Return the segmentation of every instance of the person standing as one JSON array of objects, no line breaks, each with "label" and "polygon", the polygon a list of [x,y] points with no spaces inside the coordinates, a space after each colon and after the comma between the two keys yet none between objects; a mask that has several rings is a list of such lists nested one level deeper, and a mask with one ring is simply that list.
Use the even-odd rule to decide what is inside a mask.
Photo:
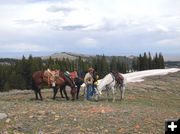
[{"label": "person standing", "polygon": [[94,82],[93,75],[94,69],[93,68],[89,68],[88,70],[88,74],[87,72],[84,79],[84,83],[85,83],[87,88],[86,93],[86,100],[90,100],[91,96],[92,96],[93,88],[93,80]]}]

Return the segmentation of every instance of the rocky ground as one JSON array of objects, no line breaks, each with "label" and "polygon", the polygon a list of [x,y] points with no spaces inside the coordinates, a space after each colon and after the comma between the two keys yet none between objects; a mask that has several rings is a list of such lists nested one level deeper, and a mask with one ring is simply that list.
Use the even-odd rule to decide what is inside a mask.
[{"label": "rocky ground", "polygon": [[0,133],[5,134],[49,134],[62,134],[60,133],[79,134],[108,133],[135,134],[133,133],[144,134],[160,134],[164,133],[164,125],[165,119],[180,117],[180,72],[177,73],[169,74],[165,76],[157,76],[146,78],[144,82],[138,83],[128,83],[125,94],[125,98],[122,102],[118,99],[115,103],[112,103],[112,99],[106,100],[105,92],[99,102],[91,101],[83,101],[82,92],[80,100],[72,102],[73,101],[67,101],[59,96],[55,101],[51,99],[52,97],[52,90],[44,90],[43,94],[44,100],[42,101],[38,101],[34,100],[34,92],[30,91],[13,91],[6,93],[0,93]]}]

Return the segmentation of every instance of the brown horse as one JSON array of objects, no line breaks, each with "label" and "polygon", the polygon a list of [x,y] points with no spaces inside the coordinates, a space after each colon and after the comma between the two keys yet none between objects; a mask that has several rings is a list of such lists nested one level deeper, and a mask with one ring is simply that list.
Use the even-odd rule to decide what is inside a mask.
[{"label": "brown horse", "polygon": [[67,100],[69,99],[66,92],[65,87],[67,85],[71,87],[71,90],[72,100],[76,99],[75,98],[76,90],[75,85],[72,81],[72,80],[66,77],[63,72],[59,72],[59,76],[55,78],[55,81],[56,83],[54,87],[50,82],[49,78],[46,76],[45,75],[45,71],[37,71],[33,73],[32,78],[32,89],[34,90],[36,97],[37,100],[38,98],[38,93],[41,100],[43,100],[41,93],[42,85],[44,83],[45,83],[52,87],[54,92],[53,99],[55,99],[57,92],[59,88],[63,91],[65,95]]}]

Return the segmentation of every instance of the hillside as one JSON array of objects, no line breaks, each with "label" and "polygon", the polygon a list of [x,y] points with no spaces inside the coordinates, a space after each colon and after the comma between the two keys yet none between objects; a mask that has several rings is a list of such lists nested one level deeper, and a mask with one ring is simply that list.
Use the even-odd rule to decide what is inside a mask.
[{"label": "hillside", "polygon": [[60,53],[55,53],[51,55],[47,56],[43,56],[40,58],[44,59],[48,59],[50,57],[53,59],[57,59],[55,58],[62,60],[64,57],[66,59],[67,58],[71,60],[74,60],[80,58],[78,57],[83,57],[81,58],[86,59],[90,57],[94,57],[94,55],[89,55],[79,54],[67,52],[62,52]]},{"label": "hillside", "polygon": [[0,93],[0,113],[7,115],[5,118],[0,120],[0,133],[13,133],[20,134],[43,133],[49,133],[56,134],[63,133],[72,134],[95,133],[111,134],[120,133],[124,134],[129,133],[149,134],[151,133],[156,134],[160,134],[164,133],[164,123],[166,119],[180,117],[180,81],[180,72],[178,72],[162,76],[153,76],[146,78],[144,82],[138,83],[129,83],[126,90],[125,94],[125,98],[122,102],[118,99],[115,103],[112,103],[112,96],[110,95],[109,103],[106,100],[106,95],[104,92],[99,102],[89,101],[83,101],[83,89],[81,92],[81,96],[79,101],[67,101],[63,98],[59,98],[55,101],[51,100],[52,94],[52,90],[43,90],[44,101],[34,101],[34,91],[23,91],[19,92],[15,91],[3,93]]},{"label": "hillside", "polygon": [[[85,60],[89,60],[87,59],[92,58],[97,56],[99,55],[93,55],[83,54],[77,53],[65,52],[61,52],[59,53],[55,53],[51,55],[47,56],[43,56],[40,58],[44,59],[48,59],[50,57],[53,59],[57,59],[55,58],[63,60],[61,59],[66,58],[67,58],[71,60],[74,60],[79,58],[80,57]],[[124,59],[131,60],[134,56],[132,56],[132,55],[128,57],[124,56],[114,56],[115,57],[121,58],[123,60]],[[108,56],[104,56],[108,59],[106,60],[111,60],[113,56]]]}]

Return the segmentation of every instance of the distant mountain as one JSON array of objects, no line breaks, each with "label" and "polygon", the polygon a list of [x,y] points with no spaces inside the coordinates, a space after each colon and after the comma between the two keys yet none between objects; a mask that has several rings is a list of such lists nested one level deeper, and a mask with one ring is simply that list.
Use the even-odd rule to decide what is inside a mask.
[{"label": "distant mountain", "polygon": [[[83,54],[68,52],[62,52],[60,53],[55,53],[51,55],[47,56],[43,56],[40,58],[45,59],[47,59],[51,57],[53,59],[58,59],[62,60],[64,57],[65,59],[68,58],[70,60],[74,60],[79,58],[80,56],[83,60],[87,60],[94,57],[99,56],[97,55],[93,55]],[[131,61],[135,56],[132,55],[128,57],[124,56],[105,56],[108,61],[110,61],[113,57],[117,57],[123,60],[126,60]],[[101,54],[100,56],[102,56]]]},{"label": "distant mountain", "polygon": [[58,59],[62,60],[64,57],[65,59],[68,58],[70,60],[74,60],[79,58],[80,57],[83,59],[87,59],[91,57],[95,57],[95,55],[88,55],[75,53],[67,52],[62,52],[60,53],[55,53],[51,55],[47,56],[43,56],[40,58],[44,59],[48,59],[50,57],[53,59]]}]

